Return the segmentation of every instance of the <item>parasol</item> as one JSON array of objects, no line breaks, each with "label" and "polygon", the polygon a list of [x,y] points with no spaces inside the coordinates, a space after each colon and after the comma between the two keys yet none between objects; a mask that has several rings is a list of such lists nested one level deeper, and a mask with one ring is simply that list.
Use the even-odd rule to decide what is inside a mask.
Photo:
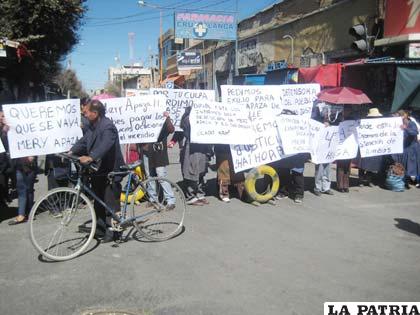
[{"label": "parasol", "polygon": [[342,104],[359,105],[363,104],[372,103],[368,96],[360,90],[347,87],[338,87],[336,88],[332,88],[321,91],[318,95],[318,100],[334,104]]}]

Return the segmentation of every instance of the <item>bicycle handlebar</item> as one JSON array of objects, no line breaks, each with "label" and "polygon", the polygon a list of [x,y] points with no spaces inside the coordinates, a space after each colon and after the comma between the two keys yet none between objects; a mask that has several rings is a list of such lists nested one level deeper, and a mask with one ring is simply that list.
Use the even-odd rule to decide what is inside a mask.
[{"label": "bicycle handlebar", "polygon": [[82,164],[79,159],[79,156],[73,154],[69,154],[64,152],[62,153],[58,153],[55,155],[72,161],[78,165],[82,166],[83,167],[88,168],[95,172],[97,172],[99,168],[99,166],[94,162],[92,162],[88,164]]}]

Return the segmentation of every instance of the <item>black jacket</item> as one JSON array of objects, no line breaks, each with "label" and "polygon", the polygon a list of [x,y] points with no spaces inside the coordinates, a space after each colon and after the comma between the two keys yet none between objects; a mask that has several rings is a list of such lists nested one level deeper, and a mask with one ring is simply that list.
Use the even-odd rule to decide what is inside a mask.
[{"label": "black jacket", "polygon": [[119,140],[118,132],[111,120],[105,117],[101,117],[96,123],[95,125],[90,125],[83,137],[72,147],[71,151],[78,156],[85,155],[92,157],[95,162],[99,163],[99,169],[96,175],[105,175],[112,171],[119,171],[120,166],[124,165],[123,157],[121,151]]}]

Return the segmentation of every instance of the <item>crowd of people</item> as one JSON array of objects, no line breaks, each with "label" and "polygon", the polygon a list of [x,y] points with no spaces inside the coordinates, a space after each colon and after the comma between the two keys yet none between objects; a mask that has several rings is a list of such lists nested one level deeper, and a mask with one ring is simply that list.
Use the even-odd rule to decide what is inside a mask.
[{"label": "crowd of people", "polygon": [[[259,204],[247,194],[245,187],[245,172],[234,173],[230,146],[218,144],[211,145],[192,143],[190,135],[190,107],[186,108],[181,120],[181,132],[176,132],[168,113],[164,113],[166,119],[157,141],[153,143],[142,143],[120,146],[118,132],[112,121],[106,117],[104,105],[98,100],[81,99],[81,127],[84,135],[69,151],[79,156],[80,163],[100,162],[98,170],[91,179],[92,188],[95,194],[118,211],[120,204],[121,184],[122,178],[116,178],[110,183],[107,178],[107,174],[112,171],[118,171],[123,164],[141,159],[147,176],[167,177],[169,161],[168,150],[178,143],[180,148],[180,162],[183,179],[183,187],[188,205],[201,206],[209,203],[206,197],[205,179],[210,159],[215,155],[217,174],[218,196],[222,202],[229,202],[233,195],[245,202]],[[401,126],[404,132],[404,152],[401,154],[363,158],[359,156],[352,160],[340,160],[336,162],[336,192],[349,193],[351,168],[355,165],[358,169],[358,185],[363,186],[384,185],[390,166],[398,166],[403,172],[402,177],[406,189],[413,185],[420,186],[420,161],[419,126],[415,118],[406,111],[401,110],[393,115],[401,117],[403,122]],[[10,159],[7,138],[8,127],[0,107],[0,135],[6,151],[0,154],[0,208],[6,207],[16,194],[18,201],[17,216],[8,222],[11,226],[25,222],[34,201],[34,184],[39,173],[37,157],[29,157]],[[303,203],[305,187],[304,168],[310,158],[310,154],[298,154],[270,164],[278,173],[280,180],[280,188],[274,199],[292,198],[296,203]],[[312,118],[322,122],[325,126],[336,125],[345,120],[365,118],[374,119],[383,116],[377,108],[370,108],[366,115],[362,115],[361,106],[330,106],[323,104],[314,107]],[[48,179],[48,189],[69,185],[67,173],[69,163],[53,155],[47,155],[45,166],[45,174]],[[313,193],[317,196],[332,195],[331,163],[315,165]],[[100,227],[106,227],[106,215],[103,206],[95,201],[94,205]],[[163,187],[168,207],[174,206],[175,200],[170,187]],[[153,197],[153,187],[149,193]],[[167,139],[173,134],[172,140]]]}]

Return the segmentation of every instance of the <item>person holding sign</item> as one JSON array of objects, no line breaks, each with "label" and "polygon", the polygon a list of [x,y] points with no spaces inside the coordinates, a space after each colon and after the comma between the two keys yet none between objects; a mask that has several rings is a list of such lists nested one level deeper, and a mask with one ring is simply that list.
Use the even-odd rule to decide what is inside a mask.
[{"label": "person holding sign", "polygon": [[[16,170],[16,186],[18,197],[18,212],[16,217],[8,222],[8,225],[15,225],[26,222],[26,219],[34,203],[34,186],[37,174],[37,158],[32,156],[24,157],[13,159],[11,162],[12,169]],[[6,134],[9,129],[4,120],[3,112],[0,113],[0,123],[2,135],[2,141],[6,139]],[[7,187],[7,178],[5,184]]]},{"label": "person holding sign", "polygon": [[[166,119],[158,138],[158,142],[145,144],[142,146],[143,152],[143,159],[145,170],[147,177],[156,176],[166,178],[167,176],[167,166],[169,165],[169,161],[167,149],[167,137],[176,130],[172,123],[168,112],[164,112],[163,114]],[[167,203],[166,210],[171,210],[175,208],[175,197],[169,183],[163,181],[162,186],[164,192],[164,196]],[[158,198],[156,188],[152,186],[156,183],[154,182],[147,188],[151,199],[156,201]]]},{"label": "person holding sign", "polygon": [[[315,165],[315,173],[314,177],[315,181],[314,193],[316,196],[320,196],[323,194],[329,195],[333,195],[333,192],[331,190],[331,182],[330,173],[331,163],[319,163]],[[313,107],[312,117],[313,119],[323,123],[325,128],[329,127],[330,125],[335,123],[341,109],[337,106],[329,105],[323,103]]]},{"label": "person holding sign", "polygon": [[209,203],[205,197],[205,193],[203,189],[204,183],[204,177],[207,172],[207,154],[210,150],[208,145],[191,143],[191,130],[189,118],[191,107],[187,107],[184,114],[181,119],[181,128],[183,129],[186,140],[183,148],[181,152],[181,168],[185,185],[185,194],[189,205],[201,206]]},{"label": "person holding sign", "polygon": [[[105,116],[105,106],[98,100],[93,100],[88,103],[85,111],[85,115],[89,122],[89,127],[83,137],[77,142],[74,145],[69,153],[80,156],[79,161],[83,164],[88,164],[94,162],[98,164],[99,168],[97,172],[91,176],[91,183],[94,193],[102,200],[117,212],[120,208],[121,182],[122,178],[115,176],[113,182],[109,182],[107,175],[112,171],[118,171],[124,163],[119,141],[118,131],[112,121]],[[99,225],[97,227],[103,230],[106,225],[106,212],[103,206],[95,200],[94,206]],[[112,241],[113,236],[107,234],[105,229],[105,237],[101,240],[104,242]]]},{"label": "person holding sign", "polygon": [[[378,156],[375,156],[360,158],[359,169],[358,173],[359,175],[359,187],[366,186],[372,187],[374,179],[378,180],[378,175],[383,169],[383,164],[384,158],[383,154]],[[383,116],[380,112],[378,108],[370,108],[366,117],[368,119],[372,119],[379,118]]]},{"label": "person holding sign", "polygon": [[406,188],[409,188],[408,181],[411,176],[416,177],[418,174],[418,147],[419,145],[417,139],[418,134],[419,134],[417,126],[409,117],[408,112],[400,110],[393,116],[402,117],[403,121],[403,125],[401,127],[404,132],[404,146],[402,154],[394,155],[392,157],[394,161],[400,163],[404,166],[405,170],[406,184]]}]

